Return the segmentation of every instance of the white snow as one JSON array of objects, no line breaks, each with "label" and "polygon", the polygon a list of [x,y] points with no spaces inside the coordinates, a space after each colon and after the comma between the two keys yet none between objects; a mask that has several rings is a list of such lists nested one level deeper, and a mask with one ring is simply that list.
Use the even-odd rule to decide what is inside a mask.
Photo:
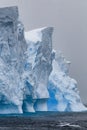
[{"label": "white snow", "polygon": [[45,27],[41,28],[30,31],[24,33],[25,37],[25,38],[27,42],[30,41],[35,43],[39,41],[41,42],[42,38],[42,32],[41,34],[42,30],[43,30],[47,28],[48,27]]}]

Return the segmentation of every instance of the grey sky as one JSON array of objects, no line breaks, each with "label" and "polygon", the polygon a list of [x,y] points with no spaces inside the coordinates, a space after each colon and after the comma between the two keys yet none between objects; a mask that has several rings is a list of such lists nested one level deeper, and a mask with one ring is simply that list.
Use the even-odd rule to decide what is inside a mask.
[{"label": "grey sky", "polygon": [[78,83],[78,89],[79,87],[81,97],[83,102],[86,103],[87,103],[87,0],[0,0],[0,7],[10,6],[17,5],[19,8],[20,14],[20,18],[24,24],[25,25],[25,29],[28,30],[45,26],[51,26],[55,27],[53,38],[53,45],[57,50],[61,50],[64,54],[66,58],[67,59],[71,61],[70,75],[76,79]]}]

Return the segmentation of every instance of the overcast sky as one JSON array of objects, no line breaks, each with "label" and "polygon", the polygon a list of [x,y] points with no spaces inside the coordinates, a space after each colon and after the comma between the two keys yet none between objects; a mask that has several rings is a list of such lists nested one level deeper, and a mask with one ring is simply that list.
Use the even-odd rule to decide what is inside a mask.
[{"label": "overcast sky", "polygon": [[0,7],[11,6],[16,5],[19,7],[20,17],[24,25],[26,30],[30,30],[36,28],[47,26],[52,26],[55,28],[53,38],[53,45],[57,50],[61,50],[67,59],[71,61],[70,75],[77,80],[78,84],[78,86],[82,100],[85,103],[87,103],[87,0],[0,0]]}]

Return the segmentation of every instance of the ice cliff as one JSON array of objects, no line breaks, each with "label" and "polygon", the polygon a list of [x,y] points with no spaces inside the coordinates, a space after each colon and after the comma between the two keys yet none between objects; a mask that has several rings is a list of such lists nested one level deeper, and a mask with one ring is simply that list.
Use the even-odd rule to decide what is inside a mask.
[{"label": "ice cliff", "polygon": [[18,8],[16,7],[7,7],[5,8],[1,8],[0,11],[0,112],[1,114],[6,113],[17,113],[41,111],[83,111],[87,110],[83,104],[82,104],[77,87],[77,84],[75,80],[70,78],[68,73],[69,69],[70,62],[66,61],[62,54],[61,53],[57,53],[53,50],[52,45],[52,38],[53,28],[51,27],[47,27],[34,30],[27,32],[24,31],[24,27],[23,25],[19,20]]},{"label": "ice cliff", "polygon": [[50,96],[50,98],[48,100],[48,110],[51,111],[83,111],[87,110],[87,109],[82,103],[79,93],[77,86],[77,82],[73,79],[69,77],[69,72],[70,62],[66,60],[62,53],[61,52],[55,53],[57,52],[54,52],[55,56],[55,59],[54,59],[52,64],[53,68],[53,69],[49,77],[48,88]]}]

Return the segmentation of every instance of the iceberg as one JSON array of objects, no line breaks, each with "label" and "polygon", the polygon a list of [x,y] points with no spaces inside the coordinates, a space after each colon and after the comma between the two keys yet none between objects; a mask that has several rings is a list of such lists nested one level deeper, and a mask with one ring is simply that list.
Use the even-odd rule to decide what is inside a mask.
[{"label": "iceberg", "polygon": [[[52,36],[53,28],[51,27],[43,28],[28,32],[25,32],[25,37],[27,45],[27,50],[25,54],[27,58],[26,59],[26,64],[24,76],[25,80],[28,85],[27,88],[30,92],[30,98],[33,98],[32,99],[31,101],[34,100],[34,107],[35,111],[47,111],[47,101],[49,97],[49,94],[47,86],[48,82],[49,76],[52,70]],[[29,100],[28,99],[30,105],[30,100],[29,98]],[[30,84],[32,85],[29,85]]]},{"label": "iceberg", "polygon": [[48,110],[51,111],[76,111],[74,112],[79,111],[86,111],[87,109],[82,103],[79,93],[77,86],[77,84],[76,80],[73,79],[69,77],[69,71],[70,65],[70,61],[67,61],[61,52],[56,53],[56,51],[54,51],[55,57],[55,59],[53,61],[52,66],[53,64],[53,69],[49,77],[48,88],[50,96],[50,98],[48,100]]},{"label": "iceberg", "polygon": [[[20,31],[24,31],[19,29],[20,28],[19,25],[21,24],[18,20],[18,8],[16,7],[8,7],[4,8],[0,8],[0,107],[0,113],[17,113],[22,113],[23,112],[22,108],[23,96],[23,92],[24,86],[22,81],[21,75],[23,71],[23,65],[24,59],[23,55],[25,47],[26,47],[25,43],[26,43],[23,36],[22,35],[23,32]],[[22,37],[20,38],[20,33]]]},{"label": "iceberg", "polygon": [[57,53],[53,50],[52,43],[52,39],[53,27],[46,27],[26,32],[25,32],[23,24],[19,21],[19,17],[18,8],[16,7],[7,7],[3,8],[0,8],[0,114],[17,113],[33,112],[40,111],[86,111],[87,109],[82,103],[77,86],[77,82],[73,79],[69,77],[69,70],[70,62],[66,60],[61,52]]},{"label": "iceberg", "polygon": [[[47,102],[43,108],[41,103],[42,103],[44,99],[42,97],[42,101],[40,100],[38,96],[38,101],[40,101],[41,110],[40,109],[39,107],[38,111],[46,111],[45,110],[41,109],[44,108],[46,105],[47,104],[47,111],[80,111],[86,111],[87,109],[82,103],[77,86],[77,81],[69,77],[69,70],[71,62],[66,60],[61,51],[58,52],[58,53],[54,50],[52,48],[51,53],[51,61],[52,67],[50,64],[51,69],[49,77],[47,83],[47,87],[49,95],[48,99],[47,97]],[[53,27],[44,27],[46,28],[42,28],[30,31],[29,32],[25,32],[25,37],[26,41],[28,44],[29,49],[28,50],[32,50],[32,52],[35,52],[34,54],[37,53],[37,48],[36,50],[35,44],[42,41],[44,45],[44,42],[41,40],[43,36],[42,33],[44,31],[46,31],[46,29],[50,29],[49,30]],[[35,59],[33,60],[34,57],[37,57],[30,54],[31,52],[29,51],[28,51],[28,55],[29,54],[27,59],[28,59],[30,55],[30,57],[29,61],[31,61],[31,64],[34,65],[35,63]],[[42,88],[40,91],[42,95],[43,91]],[[49,36],[46,33],[47,37]],[[50,39],[52,36],[51,34]],[[44,32],[47,33],[49,32]],[[43,75],[42,78],[43,80]],[[32,58],[32,62],[31,60]],[[42,93],[41,91],[42,89]],[[44,69],[44,66],[43,67]],[[28,74],[28,71],[27,72]],[[46,73],[45,74],[46,76]],[[35,105],[35,102],[34,103]]]}]

